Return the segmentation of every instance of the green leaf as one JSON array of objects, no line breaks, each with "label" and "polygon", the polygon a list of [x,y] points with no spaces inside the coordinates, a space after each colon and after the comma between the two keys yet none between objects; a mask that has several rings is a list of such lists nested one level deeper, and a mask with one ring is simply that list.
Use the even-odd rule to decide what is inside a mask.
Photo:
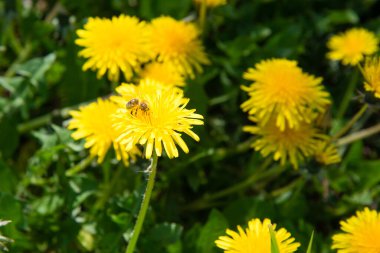
[{"label": "green leaf", "polygon": [[307,252],[305,253],[311,253],[312,247],[314,236],[314,230],[311,235],[307,250]]},{"label": "green leaf", "polygon": [[53,214],[62,208],[63,208],[64,202],[63,198],[60,196],[56,194],[50,194],[38,199],[31,204],[31,208],[37,213],[41,215],[48,215]]},{"label": "green leaf", "polygon": [[0,114],[0,155],[2,155],[5,157],[10,157],[16,149],[19,143],[19,135],[16,127],[17,123],[16,119],[12,116],[10,115],[6,115],[2,118]]},{"label": "green leaf", "polygon": [[24,76],[28,77],[32,85],[33,85],[38,88],[38,83],[42,81],[44,78],[46,71],[51,67],[54,62],[56,58],[55,54],[51,53],[44,57],[32,59],[25,63],[19,66],[19,67],[16,71],[20,74]]},{"label": "green leaf", "polygon": [[269,225],[269,229],[271,240],[271,253],[280,253],[278,245],[276,238],[276,235],[271,225]]},{"label": "green leaf", "polygon": [[180,239],[183,229],[180,225],[173,223],[164,223],[156,225],[150,232],[149,231],[148,238],[152,241],[158,243],[164,246],[167,246],[174,243]]},{"label": "green leaf", "polygon": [[196,252],[201,253],[209,253],[214,251],[215,247],[214,241],[220,236],[224,234],[225,231],[228,226],[228,223],[226,219],[223,215],[223,214],[216,210],[212,210],[207,222],[200,232],[197,242],[197,248]]},{"label": "green leaf", "polygon": [[359,20],[358,14],[351,9],[345,9],[347,10],[332,11],[328,14],[326,18],[328,19],[330,23],[335,24],[345,24],[347,23],[352,24],[356,24]]},{"label": "green leaf", "polygon": [[0,182],[0,190],[1,192],[5,192],[11,194],[16,188],[18,181],[16,177],[14,172],[7,164],[0,160],[0,179],[5,179]]}]

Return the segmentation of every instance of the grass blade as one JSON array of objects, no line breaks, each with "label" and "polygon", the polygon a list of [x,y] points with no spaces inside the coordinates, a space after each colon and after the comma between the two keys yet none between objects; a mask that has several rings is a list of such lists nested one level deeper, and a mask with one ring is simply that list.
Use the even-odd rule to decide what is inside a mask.
[{"label": "grass blade", "polygon": [[306,253],[311,253],[312,246],[313,242],[314,235],[314,231],[312,231],[312,232],[308,246],[307,251]]},{"label": "grass blade", "polygon": [[269,225],[269,229],[271,240],[271,253],[280,253],[279,248],[277,242],[275,233],[271,225]]}]

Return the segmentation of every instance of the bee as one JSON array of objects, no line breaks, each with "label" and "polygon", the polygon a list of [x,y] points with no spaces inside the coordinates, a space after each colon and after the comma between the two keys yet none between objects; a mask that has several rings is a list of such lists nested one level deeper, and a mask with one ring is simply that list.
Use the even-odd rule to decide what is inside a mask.
[{"label": "bee", "polygon": [[134,98],[127,102],[126,107],[127,109],[131,109],[135,112],[133,113],[137,113],[138,108],[139,109],[144,112],[145,112],[149,111],[149,107],[146,101],[141,101],[140,103],[139,99],[135,98]]}]

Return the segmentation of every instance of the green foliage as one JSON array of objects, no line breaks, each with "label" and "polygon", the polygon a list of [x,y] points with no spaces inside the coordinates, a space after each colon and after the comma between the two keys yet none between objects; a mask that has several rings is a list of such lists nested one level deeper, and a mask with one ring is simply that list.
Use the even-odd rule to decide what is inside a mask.
[{"label": "green foliage", "polygon": [[[159,158],[157,180],[136,252],[201,253],[223,252],[213,242],[229,228],[244,227],[251,218],[269,218],[280,227],[286,228],[301,244],[300,252],[331,252],[331,237],[339,228],[339,221],[365,206],[375,206],[380,200],[380,148],[378,135],[340,148],[343,159],[340,164],[328,166],[316,165],[311,161],[297,171],[287,167],[281,168],[277,162],[267,162],[250,147],[251,137],[241,130],[249,121],[239,106],[248,97],[239,87],[249,83],[242,79],[242,73],[262,59],[281,57],[297,60],[306,72],[322,77],[333,101],[327,127],[334,133],[343,127],[360,107],[362,94],[350,98],[347,110],[341,118],[335,118],[348,84],[354,77],[353,69],[326,60],[326,41],[333,35],[351,27],[365,27],[380,35],[380,19],[377,12],[380,6],[378,1],[336,0],[307,1],[229,0],[227,5],[209,10],[202,39],[212,64],[193,80],[188,80],[184,95],[190,98],[190,106],[205,117],[205,126],[195,127],[194,131],[200,136],[200,143],[184,138],[190,149],[189,154],[180,153],[179,159]],[[93,71],[82,72],[83,59],[78,57],[79,47],[74,44],[77,30],[92,16],[109,17],[123,13],[149,20],[162,15],[169,15],[179,19],[194,19],[197,15],[197,9],[191,0],[142,0],[138,1],[106,0],[95,1],[45,0],[37,1],[5,0],[0,3],[0,220],[12,220],[10,224],[1,228],[0,250],[7,246],[11,252],[96,252],[109,253],[124,252],[131,235],[146,184],[145,170],[150,162],[140,159],[126,167],[114,159],[114,154],[110,151],[101,165],[88,158],[89,153],[83,146],[83,141],[74,141],[66,128],[70,110],[101,97],[114,93],[114,85],[105,79],[98,79]],[[378,99],[371,108],[352,128],[351,133],[378,123]],[[358,77],[356,89],[362,91],[362,78]],[[253,176],[253,180],[240,187],[230,190]],[[277,251],[273,240],[272,253]],[[72,174],[66,172],[79,166]]]},{"label": "green foliage", "polygon": [[[7,243],[9,243],[13,242],[13,240],[1,235],[0,233],[0,252],[7,251],[8,251],[8,248],[6,246]],[[10,224],[10,221],[6,221],[0,220],[0,227],[2,227],[8,224],[9,222]]]}]

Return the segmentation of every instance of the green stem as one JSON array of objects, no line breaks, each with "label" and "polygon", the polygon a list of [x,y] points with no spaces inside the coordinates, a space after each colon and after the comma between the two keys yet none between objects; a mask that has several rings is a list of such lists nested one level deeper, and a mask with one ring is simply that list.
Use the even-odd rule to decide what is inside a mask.
[{"label": "green stem", "polygon": [[90,165],[94,158],[93,156],[88,156],[87,158],[83,160],[78,164],[71,168],[66,171],[65,175],[69,177],[73,176],[74,175],[88,167],[88,165]]},{"label": "green stem", "polygon": [[359,140],[366,138],[380,132],[380,124],[377,124],[377,125],[367,128],[344,137],[340,138],[337,142],[337,146],[340,146],[348,144],[353,142]]},{"label": "green stem", "polygon": [[287,192],[291,190],[291,189],[299,184],[304,183],[304,179],[301,177],[299,177],[287,185],[281,188],[277,189],[272,192],[271,193],[272,196],[275,197]]},{"label": "green stem", "polygon": [[359,71],[355,70],[354,69],[354,73],[346,89],[346,91],[341,102],[340,106],[338,110],[337,117],[338,120],[342,119],[348,107],[350,101],[355,90],[356,86],[358,82],[359,75]]},{"label": "green stem", "polygon": [[245,180],[237,184],[218,192],[204,196],[204,197],[184,207],[184,209],[190,210],[194,210],[201,209],[204,207],[209,205],[211,201],[218,199],[237,192],[251,186],[256,182],[275,176],[282,172],[286,168],[282,166],[277,167],[274,169],[262,172],[264,170],[272,163],[272,159],[267,159],[260,167],[255,173]]},{"label": "green stem", "polygon": [[45,115],[44,115],[30,120],[30,121],[22,123],[17,126],[17,129],[19,133],[24,133],[29,132],[29,131],[40,127],[48,123],[50,123],[53,117],[54,116],[50,113]]},{"label": "green stem", "polygon": [[355,123],[357,122],[367,109],[368,108],[368,104],[364,104],[361,109],[357,112],[347,124],[332,137],[332,140],[335,140],[339,138],[348,132]]},{"label": "green stem", "polygon": [[[32,130],[43,126],[50,123],[55,117],[67,118],[69,116],[69,112],[72,110],[76,109],[81,105],[85,103],[81,103],[81,104],[75,106],[67,107],[62,109],[58,109],[51,111],[51,112],[22,123],[17,126],[18,132],[22,134],[22,133],[26,133]],[[90,102],[85,102],[88,103]]]},{"label": "green stem", "polygon": [[143,223],[149,206],[149,203],[154,185],[157,167],[157,160],[158,160],[157,156],[154,152],[153,154],[153,158],[151,164],[148,168],[149,177],[145,193],[139,213],[137,219],[132,236],[131,240],[130,240],[126,250],[126,253],[133,253],[140,233],[142,228]]},{"label": "green stem", "polygon": [[199,25],[201,33],[203,33],[203,32],[205,28],[205,24],[207,9],[207,5],[206,0],[202,0],[201,5],[200,3],[199,16]]},{"label": "green stem", "polygon": [[206,198],[209,200],[213,200],[229,195],[247,187],[251,185],[258,180],[267,177],[269,174],[269,176],[273,175],[273,171],[275,171],[274,174],[278,174],[276,170],[270,170],[265,173],[260,173],[270,165],[272,161],[268,159],[262,165],[259,169],[248,178],[245,180],[233,186],[213,194],[210,195]]},{"label": "green stem", "polygon": [[[109,180],[109,175],[106,174],[109,172],[105,172],[104,179],[105,179],[104,186],[105,184],[104,191],[96,202],[94,210],[97,211],[103,209],[103,208],[109,199],[111,195],[111,194],[117,186],[118,185],[118,181],[122,178],[122,173],[125,168],[123,165],[119,165],[111,180]],[[107,170],[105,171],[108,171],[108,167]]]}]

